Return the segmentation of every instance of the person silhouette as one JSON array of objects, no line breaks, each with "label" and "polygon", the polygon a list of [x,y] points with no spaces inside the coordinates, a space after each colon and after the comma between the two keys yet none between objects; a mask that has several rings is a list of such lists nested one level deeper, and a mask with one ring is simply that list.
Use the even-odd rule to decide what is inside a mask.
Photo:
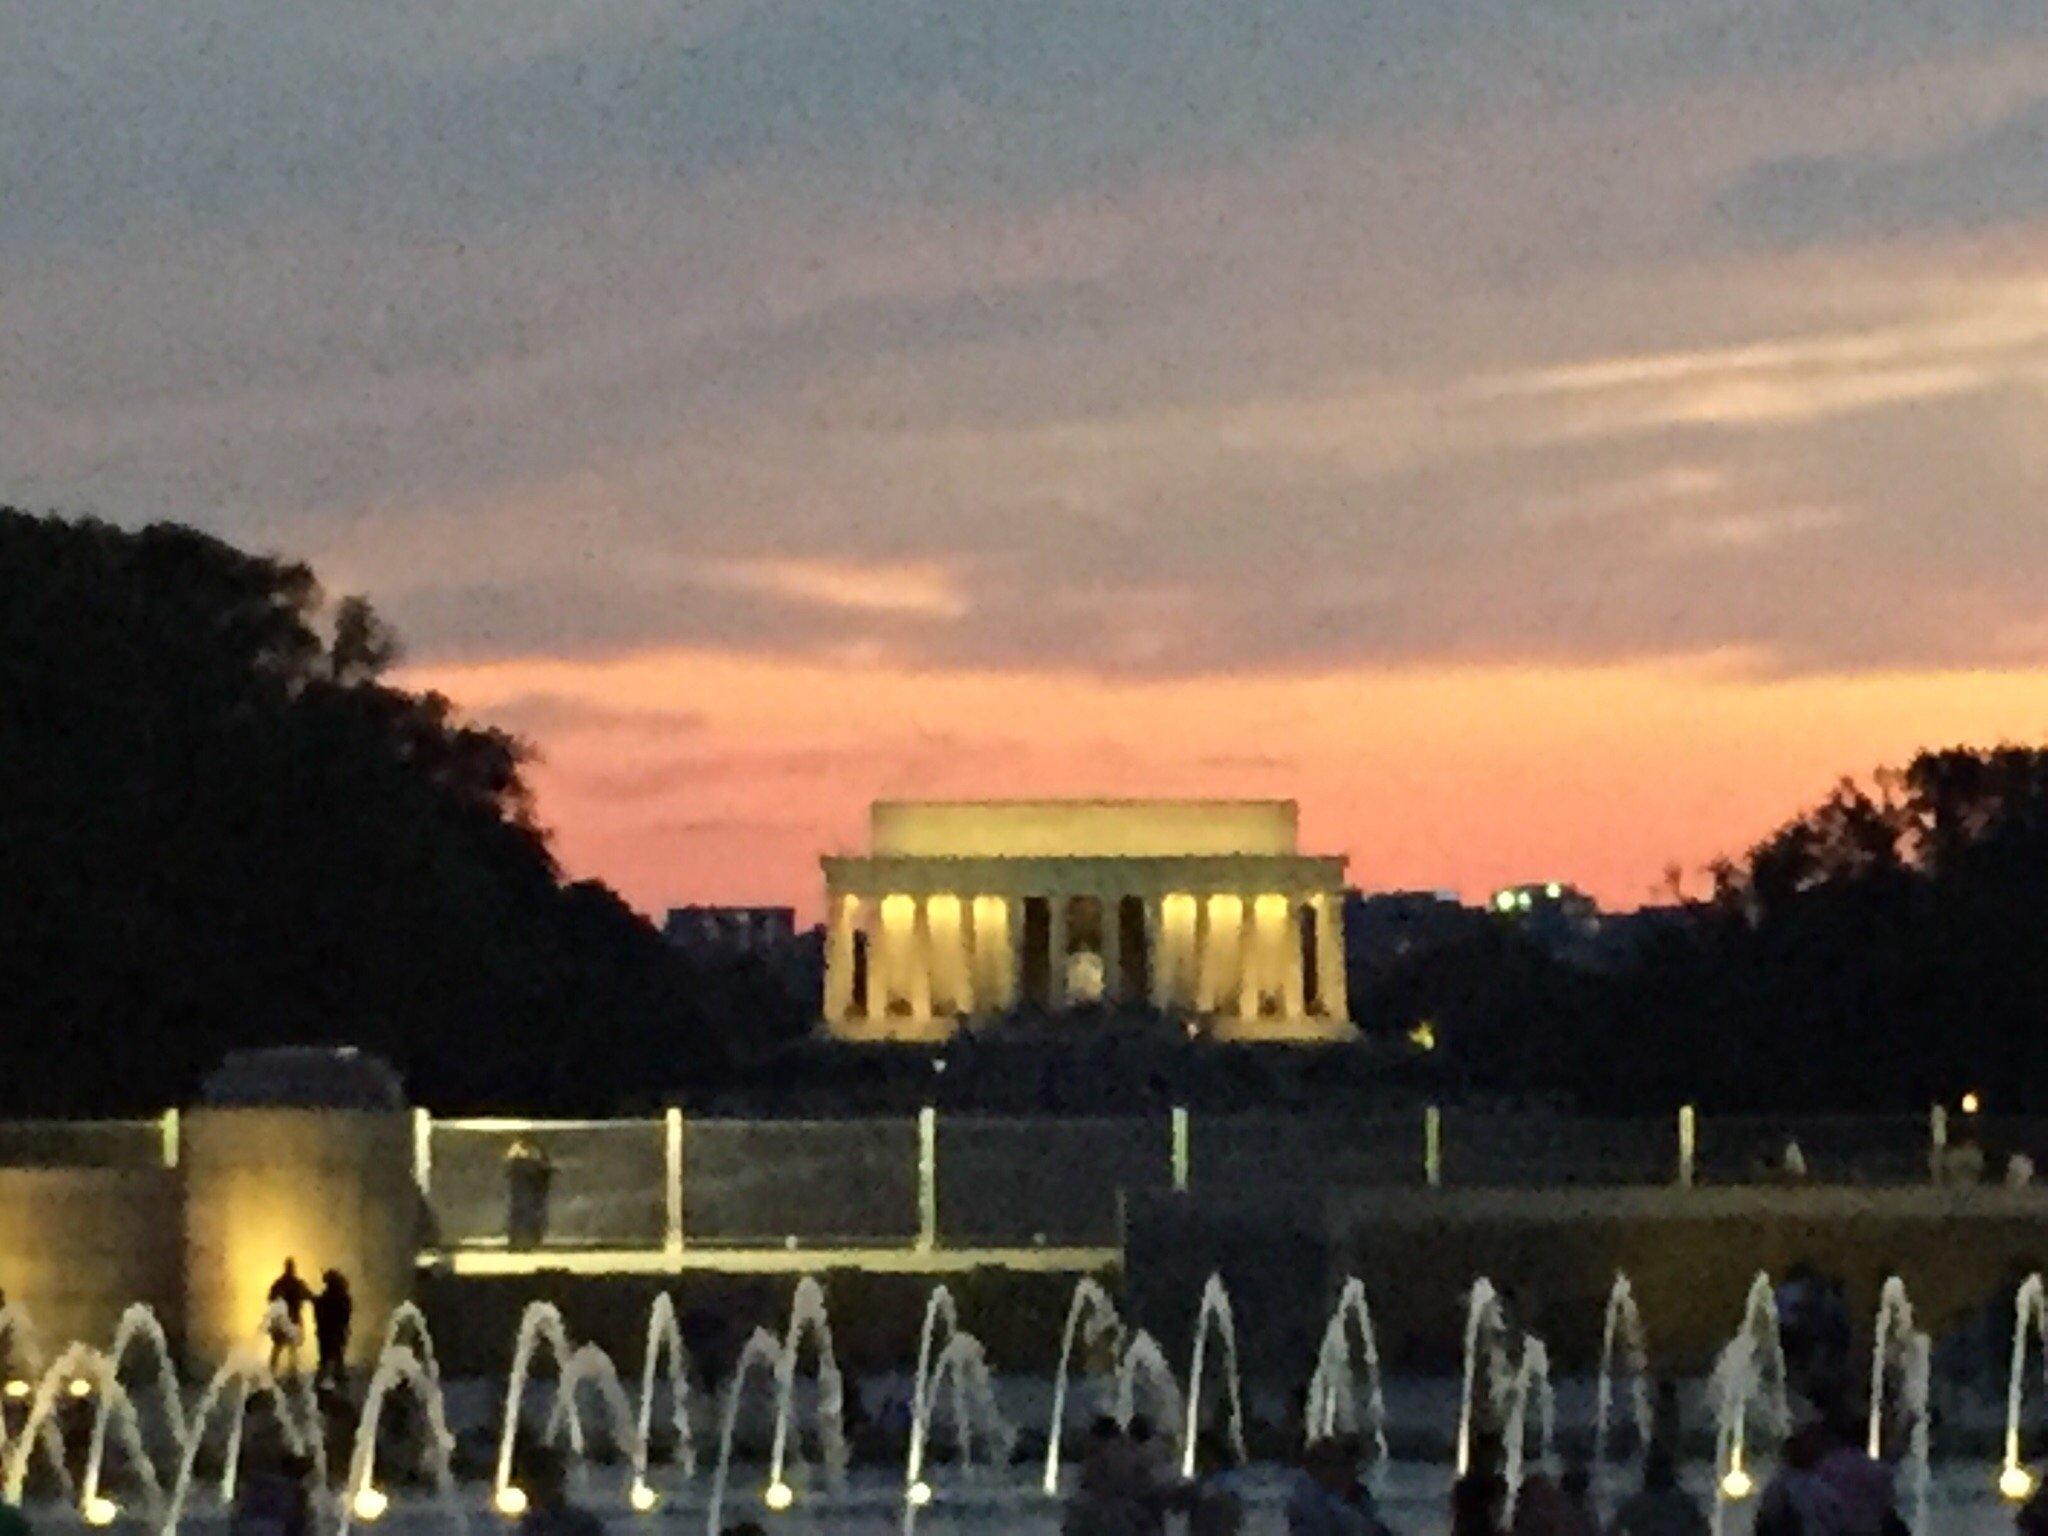
[{"label": "person silhouette", "polygon": [[287,1365],[294,1374],[298,1367],[298,1349],[303,1337],[303,1320],[306,1307],[314,1294],[297,1271],[294,1258],[286,1257],[280,1274],[270,1287],[267,1296],[271,1345],[270,1368],[273,1374],[282,1374]]},{"label": "person silhouette", "polygon": [[346,1386],[346,1357],[352,1324],[353,1302],[347,1279],[339,1270],[329,1269],[324,1273],[322,1290],[311,1299],[317,1351],[315,1384],[340,1388]]}]

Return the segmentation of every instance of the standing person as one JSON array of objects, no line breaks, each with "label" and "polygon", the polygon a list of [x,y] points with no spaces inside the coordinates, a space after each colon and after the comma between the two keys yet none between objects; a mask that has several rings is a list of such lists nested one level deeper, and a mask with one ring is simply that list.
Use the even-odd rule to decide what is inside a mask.
[{"label": "standing person", "polygon": [[521,1136],[508,1149],[505,1160],[508,1204],[508,1247],[514,1251],[529,1251],[541,1247],[546,1237],[552,1166],[544,1149]]},{"label": "standing person", "polygon": [[1061,1536],[1138,1536],[1139,1519],[1134,1497],[1133,1459],[1123,1432],[1115,1419],[1104,1414],[1091,1425],[1072,1492],[1062,1511]]},{"label": "standing person", "polygon": [[1831,1419],[1828,1445],[1815,1470],[1815,1476],[1828,1487],[1841,1511],[1843,1536],[1897,1536],[1905,1529],[1896,1509],[1896,1497],[1891,1470],[1866,1452],[1856,1414],[1843,1407]]},{"label": "standing person", "polygon": [[1360,1476],[1360,1458],[1355,1443],[1341,1436],[1319,1440],[1306,1447],[1284,1507],[1288,1536],[1390,1536],[1389,1528],[1379,1518]]},{"label": "standing person", "polygon": [[519,1536],[603,1536],[604,1526],[596,1516],[568,1501],[566,1485],[566,1464],[560,1451],[552,1446],[541,1446],[528,1453],[523,1484],[529,1504],[518,1525]]},{"label": "standing person", "polygon": [[304,1312],[313,1292],[296,1270],[295,1259],[288,1257],[284,1260],[282,1272],[269,1288],[267,1302],[270,1310],[269,1327],[271,1343],[270,1369],[273,1375],[281,1375],[288,1364],[292,1373],[296,1373],[299,1365],[298,1349],[303,1337]]},{"label": "standing person", "polygon": [[317,1351],[315,1383],[340,1389],[346,1386],[346,1358],[352,1324],[353,1302],[346,1277],[337,1269],[328,1269],[323,1276],[323,1287],[312,1303]]},{"label": "standing person", "polygon": [[310,1536],[312,1522],[308,1481],[314,1468],[308,1456],[288,1451],[272,1460],[268,1459],[244,1478],[230,1518],[230,1536]]},{"label": "standing person", "polygon": [[1829,1436],[1824,1425],[1810,1422],[1795,1431],[1786,1441],[1782,1466],[1760,1497],[1753,1529],[1756,1536],[1847,1536],[1843,1510],[1834,1489],[1818,1475],[1819,1464],[1829,1449]]},{"label": "standing person", "polygon": [[1658,1445],[1649,1452],[1644,1465],[1642,1488],[1622,1504],[1615,1517],[1611,1536],[1708,1536],[1709,1521],[1695,1500],[1679,1485],[1675,1460],[1668,1446]]}]

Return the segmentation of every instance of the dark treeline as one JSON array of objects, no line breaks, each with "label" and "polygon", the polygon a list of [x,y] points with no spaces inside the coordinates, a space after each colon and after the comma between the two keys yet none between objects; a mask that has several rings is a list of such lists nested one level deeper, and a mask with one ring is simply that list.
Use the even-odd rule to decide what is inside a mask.
[{"label": "dark treeline", "polygon": [[1714,867],[1710,895],[1688,903],[1619,969],[1594,973],[1556,962],[1508,927],[1489,928],[1373,979],[1366,1011],[1390,1025],[1432,1018],[1447,1046],[1446,1071],[1489,1086],[1553,1088],[1597,1111],[1661,1110],[1688,1100],[1709,1109],[1910,1110],[1980,1089],[1993,1109],[2048,1111],[2048,753],[2033,747],[1927,751],[1866,787],[1845,780],[1822,804],[1790,821],[1741,858]]},{"label": "dark treeline", "polygon": [[506,734],[463,722],[445,699],[384,682],[398,646],[368,605],[353,598],[329,606],[306,567],[246,554],[188,528],[156,525],[139,532],[0,509],[0,1113],[54,1115],[151,1111],[186,1098],[229,1048],[270,1043],[353,1043],[389,1056],[420,1100],[441,1107],[609,1108],[720,1072],[738,1045],[717,1021],[760,1014],[762,980],[741,970],[694,971],[606,886],[562,881],[520,775],[526,749]]},{"label": "dark treeline", "polygon": [[[397,642],[362,600],[328,603],[305,566],[247,554],[184,527],[121,528],[0,510],[0,1114],[148,1112],[185,1099],[228,1049],[270,1043],[353,1043],[390,1057],[418,1099],[437,1108],[604,1113],[735,1080],[741,1060],[799,1032],[816,1007],[741,961],[716,965],[679,954],[601,883],[563,881],[533,814],[516,739],[461,719],[446,700],[389,683]],[[2048,752],[2008,747],[1927,753],[1866,789],[1849,783],[1714,875],[1710,895],[1687,904],[1617,967],[1591,972],[1553,958],[1508,924],[1489,922],[1354,984],[1354,1012],[1380,1033],[1429,1020],[1440,1044],[1430,1066],[1460,1084],[1550,1095],[1602,1112],[1761,1108],[1912,1110],[1978,1087],[1994,1108],[2048,1111]]]}]

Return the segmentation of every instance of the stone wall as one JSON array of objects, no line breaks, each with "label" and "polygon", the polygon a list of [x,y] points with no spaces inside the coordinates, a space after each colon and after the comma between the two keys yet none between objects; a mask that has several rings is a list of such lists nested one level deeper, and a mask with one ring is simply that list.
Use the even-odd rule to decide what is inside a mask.
[{"label": "stone wall", "polygon": [[176,1173],[158,1169],[0,1168],[0,1289],[32,1317],[46,1352],[77,1339],[106,1345],[122,1311],[133,1301],[148,1302],[175,1338],[183,1324],[181,1181]]}]

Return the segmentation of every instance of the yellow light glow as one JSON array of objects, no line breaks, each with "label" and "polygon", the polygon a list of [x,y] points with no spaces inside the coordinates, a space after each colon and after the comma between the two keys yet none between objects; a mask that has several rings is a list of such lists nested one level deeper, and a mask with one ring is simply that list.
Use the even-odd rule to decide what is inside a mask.
[{"label": "yellow light glow", "polygon": [[1981,1099],[1978,1093],[1974,1091],[1963,1093],[1960,1103],[1962,1113],[1969,1115],[1977,1114],[1981,1108]]},{"label": "yellow light glow", "polygon": [[1743,1467],[1736,1465],[1730,1467],[1721,1480],[1720,1490],[1722,1498],[1733,1503],[1747,1499],[1754,1490],[1754,1481]]},{"label": "yellow light glow", "polygon": [[497,1490],[494,1499],[494,1506],[500,1514],[512,1518],[516,1518],[524,1514],[528,1507],[528,1499],[523,1489],[516,1485],[508,1484]]},{"label": "yellow light glow", "polygon": [[933,1492],[928,1483],[921,1480],[912,1484],[907,1491],[907,1498],[910,1505],[919,1508],[927,1507],[932,1502]]},{"label": "yellow light glow", "polygon": [[764,1496],[764,1503],[769,1510],[779,1512],[788,1510],[794,1502],[794,1491],[787,1483],[779,1480],[767,1487]]},{"label": "yellow light glow", "polygon": [[2001,1472],[1997,1484],[1998,1490],[2002,1497],[2011,1502],[2018,1503],[2026,1501],[2031,1495],[2035,1486],[2035,1478],[2023,1467],[2016,1463],[2007,1465]]},{"label": "yellow light glow", "polygon": [[32,1388],[26,1380],[18,1379],[10,1379],[5,1386],[5,1395],[8,1399],[17,1401],[24,1400],[30,1396]]},{"label": "yellow light glow", "polygon": [[102,1527],[112,1524],[119,1514],[119,1506],[106,1496],[96,1494],[86,1501],[82,1511],[83,1518],[90,1525]]},{"label": "yellow light glow", "polygon": [[92,1394],[93,1386],[89,1379],[81,1377],[72,1379],[68,1388],[70,1395],[75,1398],[83,1398]]},{"label": "yellow light glow", "polygon": [[651,1512],[658,1504],[658,1495],[643,1479],[635,1479],[629,1491],[629,1502],[635,1511],[643,1514]]},{"label": "yellow light glow", "polygon": [[1437,1037],[1433,1022],[1425,1020],[1414,1026],[1409,1033],[1409,1041],[1418,1049],[1426,1052],[1436,1049]]},{"label": "yellow light glow", "polygon": [[351,1502],[352,1511],[356,1519],[369,1523],[379,1520],[388,1510],[389,1500],[384,1491],[371,1484],[366,1484],[357,1491]]}]

